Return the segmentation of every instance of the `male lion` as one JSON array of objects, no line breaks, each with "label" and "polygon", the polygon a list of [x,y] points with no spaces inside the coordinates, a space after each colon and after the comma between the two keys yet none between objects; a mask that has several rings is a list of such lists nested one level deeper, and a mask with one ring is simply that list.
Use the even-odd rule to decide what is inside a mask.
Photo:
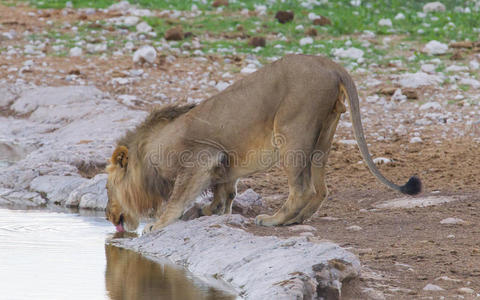
[{"label": "male lion", "polygon": [[370,170],[380,181],[393,189],[413,196],[421,191],[421,181],[413,176],[403,187],[392,183],[381,174],[371,159],[364,136],[359,110],[359,102],[355,84],[344,68],[326,58],[304,55],[288,55],[243,79],[196,106],[168,106],[152,112],[145,122],[119,140],[108,167],[108,194],[107,217],[120,231],[126,226],[129,231],[137,228],[139,217],[153,212],[157,213],[157,222],[145,226],[145,233],[165,227],[179,218],[187,205],[206,189],[213,190],[214,199],[209,207],[204,209],[204,214],[220,213],[231,213],[231,205],[236,193],[236,183],[239,178],[267,169],[276,163],[280,163],[288,177],[289,195],[282,207],[273,215],[260,215],[256,217],[256,224],[267,226],[284,225],[302,222],[313,215],[327,196],[325,181],[325,165],[340,115],[346,111],[344,100],[348,99],[354,133],[362,156]]}]

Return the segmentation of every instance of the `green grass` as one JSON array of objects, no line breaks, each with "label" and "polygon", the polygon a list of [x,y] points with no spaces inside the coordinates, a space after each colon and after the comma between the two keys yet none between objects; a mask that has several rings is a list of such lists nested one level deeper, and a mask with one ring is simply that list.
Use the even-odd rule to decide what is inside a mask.
[{"label": "green grass", "polygon": [[[208,15],[204,15],[197,18],[196,23],[202,25],[204,30],[216,31],[231,27],[239,23],[249,23],[249,19],[256,19],[241,16],[237,11],[244,9],[255,10],[255,5],[262,4],[267,5],[267,15],[264,19],[269,31],[274,31],[294,35],[294,27],[299,24],[311,25],[311,21],[306,16],[311,12],[331,18],[333,26],[327,27],[327,34],[334,36],[359,33],[365,30],[369,30],[381,35],[394,33],[407,35],[407,39],[418,39],[425,41],[434,39],[444,41],[470,39],[474,40],[478,39],[478,33],[474,32],[474,28],[480,28],[480,19],[477,13],[462,13],[453,11],[456,6],[473,8],[474,3],[470,1],[448,0],[442,1],[447,7],[446,12],[429,14],[426,18],[419,17],[416,12],[422,12],[422,6],[430,0],[411,1],[395,0],[371,1],[362,1],[362,5],[358,7],[352,6],[349,0],[330,1],[326,4],[307,9],[301,5],[302,0],[293,0],[277,1],[272,4],[266,1],[256,0],[238,0],[223,9],[227,12],[235,12],[231,16],[220,19]],[[210,4],[214,0],[210,0],[204,5],[200,1],[182,0],[130,0],[130,2],[146,8],[157,9],[191,10],[194,3],[199,9],[208,13],[216,10]],[[73,7],[78,8],[86,7],[105,8],[114,3],[114,0],[71,0]],[[67,2],[66,0],[23,0],[38,8],[63,8]],[[295,12],[294,22],[282,25],[276,22],[273,17],[277,10],[291,10]],[[390,18],[393,23],[393,28],[378,26],[378,21],[382,18]],[[394,20],[395,15],[401,11],[405,16],[405,20]],[[455,24],[454,28],[448,24]],[[2,2],[13,2],[7,0]]]},{"label": "green grass", "polygon": [[[380,38],[393,34],[402,36],[407,45],[423,43],[433,39],[444,42],[454,40],[478,40],[479,34],[474,28],[480,28],[480,19],[474,10],[472,1],[446,0],[442,1],[447,7],[447,11],[429,14],[423,19],[418,14],[429,0],[412,1],[392,0],[363,0],[361,6],[357,7],[351,5],[349,0],[330,1],[326,4],[315,6],[310,9],[300,5],[306,1],[296,0],[273,1],[257,0],[238,0],[223,9],[222,13],[210,5],[214,0],[209,0],[203,5],[201,1],[181,0],[128,0],[132,3],[144,8],[164,10],[169,9],[188,11],[195,4],[201,12],[198,16],[175,19],[148,17],[142,18],[153,28],[157,35],[153,40],[159,41],[171,26],[182,25],[184,32],[192,32],[194,36],[200,37],[204,53],[245,54],[254,54],[261,58],[277,57],[292,52],[299,52],[307,54],[322,54],[330,56],[334,48],[344,47],[347,40],[351,41],[351,46],[364,50],[364,59],[386,66],[390,60],[402,60],[410,71],[418,71],[421,62],[431,60],[429,56],[417,51],[414,61],[410,62],[398,54],[386,55],[395,49],[389,48],[380,49],[374,45],[364,48],[359,40],[359,34],[367,30],[373,32]],[[75,45],[75,37],[85,39],[89,36],[102,37],[102,29],[92,29],[86,24],[77,24],[78,30],[76,34],[65,34],[53,29],[42,36],[63,41],[67,49]],[[0,0],[2,4],[13,5],[22,1],[39,8],[64,8],[68,0]],[[97,8],[105,8],[118,1],[112,0],[70,0],[74,8],[92,7]],[[306,29],[312,27],[316,28],[319,34],[312,45],[300,46],[299,42],[305,35],[304,30],[296,30],[300,24]],[[248,39],[241,37],[242,33],[249,36],[267,36],[267,47],[256,49],[248,45]],[[292,10],[295,14],[294,21],[282,25],[273,17],[278,10]],[[332,26],[314,26],[308,17],[309,13],[325,16],[332,20]],[[255,6],[260,4],[267,6],[266,15],[243,15],[241,9],[255,10]],[[124,45],[124,37],[106,32],[109,45]],[[392,28],[379,26],[378,21],[383,18],[390,18],[393,24]],[[469,7],[473,13],[462,13],[453,11],[456,6]],[[405,15],[405,20],[394,20],[399,11]],[[190,38],[171,46],[178,49],[185,42],[189,42]],[[121,27],[130,31],[135,31],[135,27]],[[33,40],[41,37],[32,35]],[[240,25],[243,29],[241,32],[237,29]],[[445,69],[444,64],[438,68]],[[278,37],[283,36],[285,41]]]}]

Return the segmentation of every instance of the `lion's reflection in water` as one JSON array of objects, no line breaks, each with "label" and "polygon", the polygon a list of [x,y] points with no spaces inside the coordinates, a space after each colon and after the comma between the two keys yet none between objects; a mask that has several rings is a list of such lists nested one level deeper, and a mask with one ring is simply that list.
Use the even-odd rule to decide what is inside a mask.
[{"label": "lion's reflection in water", "polygon": [[226,299],[235,299],[235,296],[231,296],[224,292],[209,287],[196,285],[187,276],[185,271],[166,265],[159,264],[147,259],[135,252],[110,245],[105,246],[107,264],[105,273],[106,289],[109,297],[114,300],[146,299],[185,300],[212,299],[210,300]]}]

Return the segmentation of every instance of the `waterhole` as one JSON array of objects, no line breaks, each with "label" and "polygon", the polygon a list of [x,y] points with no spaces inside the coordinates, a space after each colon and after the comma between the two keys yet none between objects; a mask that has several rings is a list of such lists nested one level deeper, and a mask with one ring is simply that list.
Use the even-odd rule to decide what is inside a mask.
[{"label": "waterhole", "polygon": [[0,208],[0,299],[116,299],[170,299],[187,300],[207,299],[211,300],[236,298],[225,291],[213,288],[184,270],[170,265],[153,262],[134,252],[105,244],[106,239],[112,238],[114,227],[101,216],[82,216],[78,214],[41,211],[10,210]]}]

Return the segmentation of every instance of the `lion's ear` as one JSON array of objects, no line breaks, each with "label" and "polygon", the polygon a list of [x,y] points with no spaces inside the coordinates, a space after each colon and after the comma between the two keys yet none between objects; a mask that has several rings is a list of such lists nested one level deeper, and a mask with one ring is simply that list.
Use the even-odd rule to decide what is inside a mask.
[{"label": "lion's ear", "polygon": [[110,162],[115,165],[119,165],[121,168],[125,168],[127,166],[128,162],[128,149],[124,146],[118,146],[113,153]]}]

